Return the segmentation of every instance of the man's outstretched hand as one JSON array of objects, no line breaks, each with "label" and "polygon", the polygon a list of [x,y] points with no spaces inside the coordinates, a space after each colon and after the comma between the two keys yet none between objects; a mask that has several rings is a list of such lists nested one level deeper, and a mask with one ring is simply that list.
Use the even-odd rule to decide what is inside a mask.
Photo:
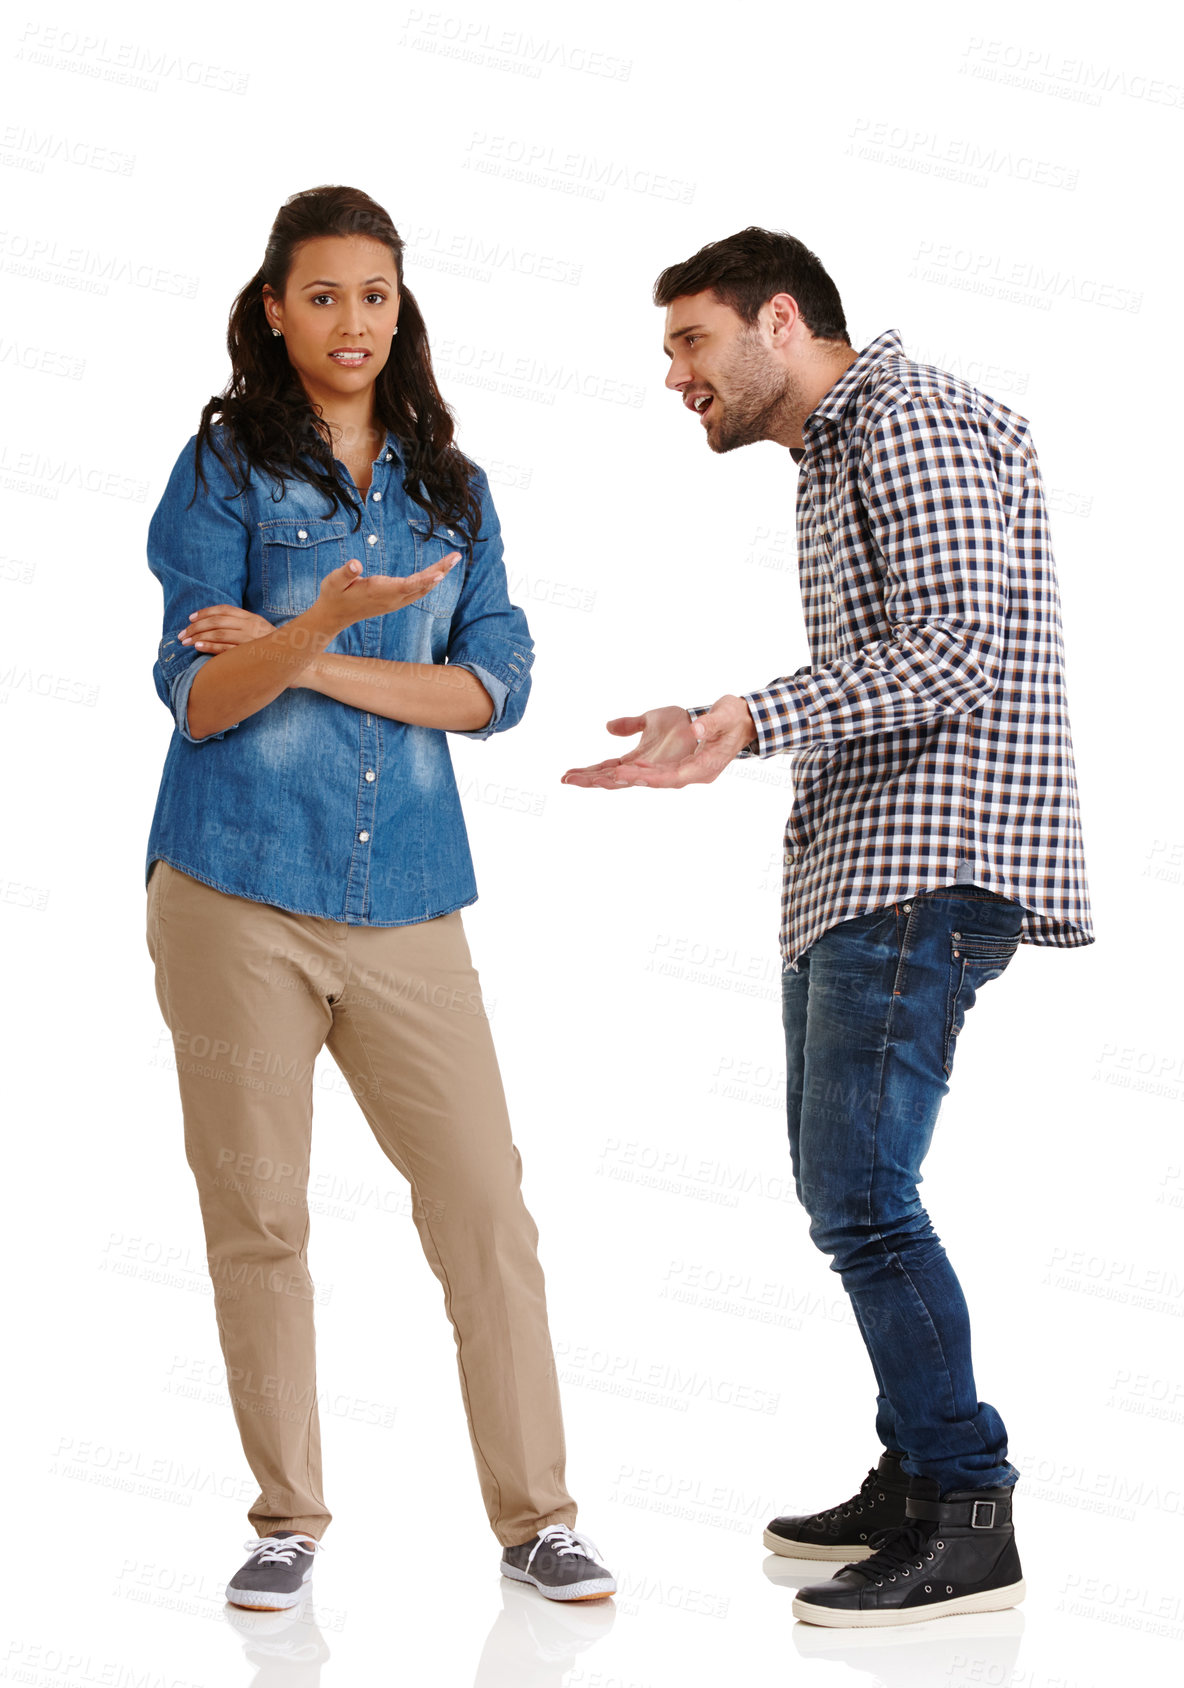
[{"label": "man's outstretched hand", "polygon": [[692,720],[685,708],[669,706],[651,710],[640,716],[616,718],[605,723],[608,731],[618,736],[642,735],[636,748],[626,755],[581,768],[568,769],[561,782],[579,786],[618,789],[634,785],[673,787],[713,782],[738,752],[758,737],[748,705],[738,696],[725,695],[705,714]]}]

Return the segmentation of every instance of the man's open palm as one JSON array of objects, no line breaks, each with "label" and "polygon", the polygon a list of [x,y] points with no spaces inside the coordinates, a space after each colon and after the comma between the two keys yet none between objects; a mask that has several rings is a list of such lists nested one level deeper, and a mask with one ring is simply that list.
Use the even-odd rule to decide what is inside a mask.
[{"label": "man's open palm", "polygon": [[684,707],[670,706],[651,710],[640,716],[614,718],[605,724],[618,737],[641,733],[640,742],[632,752],[586,767],[569,769],[563,777],[563,783],[607,789],[621,789],[627,786],[676,787],[713,781],[754,735],[751,717],[740,699],[720,699],[710,712],[692,721]]}]

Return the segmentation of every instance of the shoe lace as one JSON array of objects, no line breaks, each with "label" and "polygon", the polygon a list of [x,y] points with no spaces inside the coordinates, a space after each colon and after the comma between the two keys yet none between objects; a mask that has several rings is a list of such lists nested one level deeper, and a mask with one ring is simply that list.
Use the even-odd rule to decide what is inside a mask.
[{"label": "shoe lace", "polygon": [[595,1561],[599,1560],[599,1550],[589,1536],[575,1532],[567,1526],[555,1525],[541,1531],[525,1565],[528,1570],[539,1549],[546,1545],[559,1555],[578,1554]]},{"label": "shoe lace", "polygon": [[820,1521],[850,1516],[853,1510],[862,1511],[862,1503],[881,1480],[879,1472],[874,1468],[869,1471],[858,1492],[848,1501],[812,1515],[811,1519]]},{"label": "shoe lace", "polygon": [[[311,1536],[297,1534],[292,1536],[281,1537],[267,1536],[262,1538],[254,1537],[244,1543],[244,1548],[251,1549],[249,1557],[258,1557],[259,1564],[281,1562],[289,1566],[294,1563],[294,1556],[297,1551],[311,1555],[322,1548],[322,1544]],[[305,1541],[314,1543],[311,1548],[303,1545]]]},{"label": "shoe lace", "polygon": [[[925,1520],[913,1520],[906,1524],[873,1531],[869,1537],[869,1543],[873,1550],[869,1557],[843,1567],[844,1570],[856,1570],[878,1584],[885,1578],[894,1582],[898,1575],[908,1577],[916,1570],[922,1570],[927,1559],[935,1557],[930,1544],[936,1533],[936,1523]],[[935,1544],[939,1547],[945,1545],[940,1541]]]}]

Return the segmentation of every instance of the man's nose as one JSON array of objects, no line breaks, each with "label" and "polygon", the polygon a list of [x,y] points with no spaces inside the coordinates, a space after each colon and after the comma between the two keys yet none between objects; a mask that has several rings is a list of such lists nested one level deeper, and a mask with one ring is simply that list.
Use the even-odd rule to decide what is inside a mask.
[{"label": "man's nose", "polygon": [[673,391],[680,391],[688,385],[691,378],[689,372],[681,366],[676,359],[671,365],[664,383],[667,388]]}]

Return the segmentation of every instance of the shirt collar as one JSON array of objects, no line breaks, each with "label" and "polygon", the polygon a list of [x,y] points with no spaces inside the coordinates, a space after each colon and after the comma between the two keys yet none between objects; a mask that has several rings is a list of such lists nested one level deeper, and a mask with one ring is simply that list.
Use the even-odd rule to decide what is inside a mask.
[{"label": "shirt collar", "polygon": [[[384,461],[387,453],[391,453],[395,462],[405,469],[406,461],[404,449],[398,437],[389,427],[386,432],[384,446],[376,453],[377,461]],[[315,438],[317,433],[315,422],[310,417],[305,425],[310,438]]]},{"label": "shirt collar", "polygon": [[881,334],[860,352],[854,361],[824,395],[803,424],[803,432],[817,420],[837,421],[853,400],[875,365],[887,357],[905,355],[899,331],[890,329]]},{"label": "shirt collar", "polygon": [[378,456],[385,458],[386,453],[391,453],[395,461],[405,468],[406,464],[404,451],[400,441],[393,431],[388,428],[384,449]]}]

